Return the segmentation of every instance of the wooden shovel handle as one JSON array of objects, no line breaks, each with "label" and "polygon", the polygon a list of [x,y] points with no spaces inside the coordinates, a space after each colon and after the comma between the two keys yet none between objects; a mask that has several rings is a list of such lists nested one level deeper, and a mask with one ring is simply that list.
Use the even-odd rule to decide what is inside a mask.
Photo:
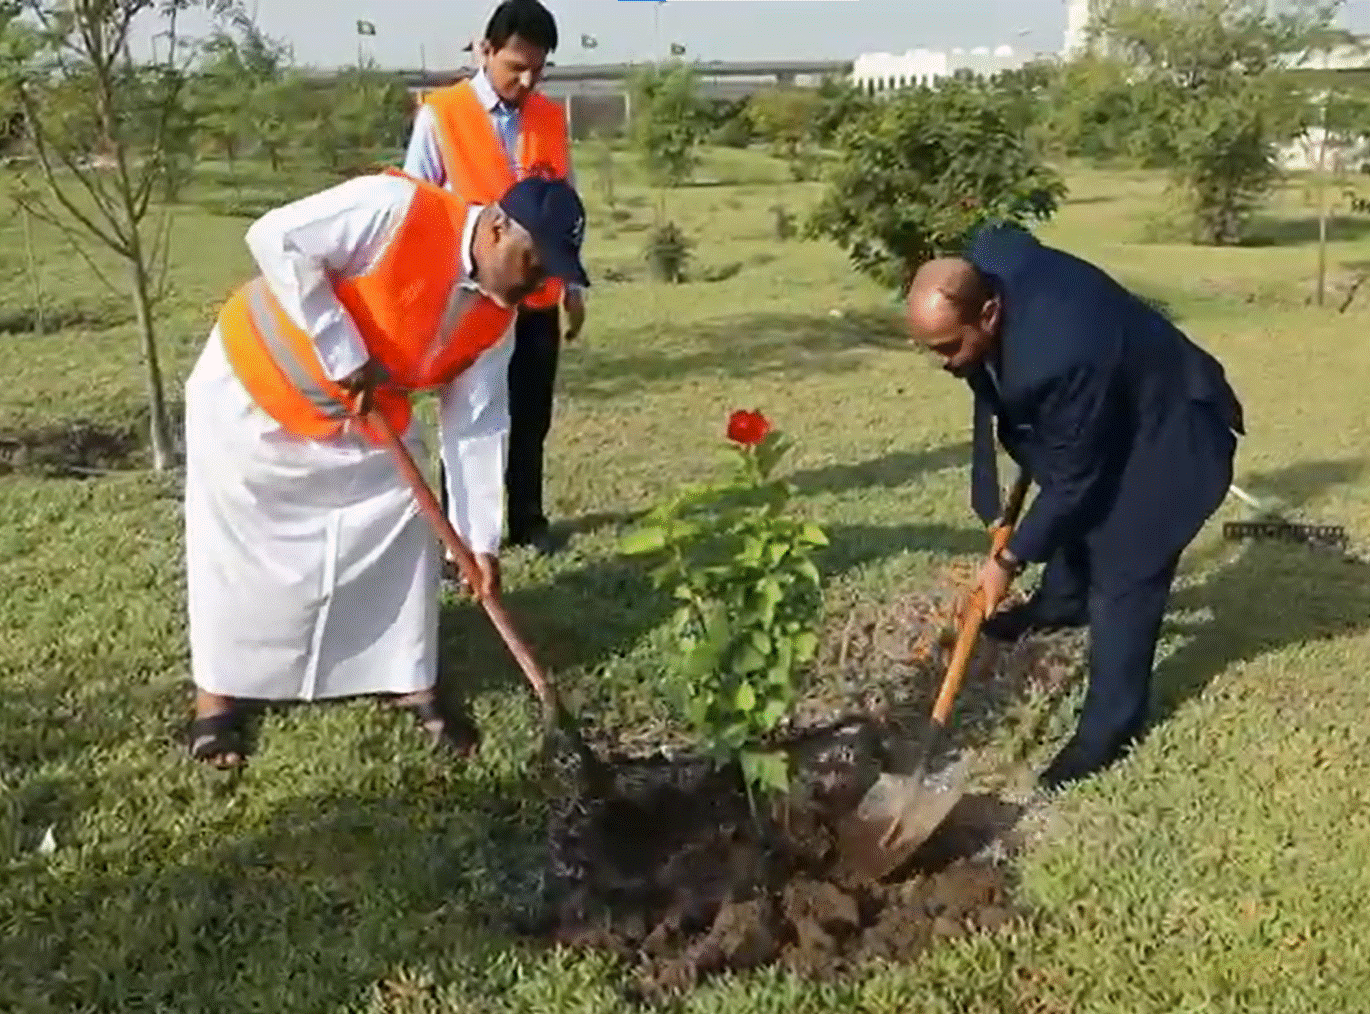
[{"label": "wooden shovel handle", "polygon": [[366,417],[367,423],[379,433],[416,498],[419,508],[453,558],[544,708],[553,713],[558,707],[550,681],[514,625],[498,594],[482,595],[482,577],[475,557],[445,515],[409,451],[381,412],[373,409]]},{"label": "wooden shovel handle", "polygon": [[[979,631],[985,617],[984,598],[978,586],[969,596],[961,613],[961,618],[951,658],[938,696],[932,712],[932,721],[940,727],[945,725],[957,694],[962,684]],[[1006,546],[1022,510],[1030,480],[1026,472],[1020,470],[1006,502],[1001,516],[991,531],[991,556],[996,554]]]}]

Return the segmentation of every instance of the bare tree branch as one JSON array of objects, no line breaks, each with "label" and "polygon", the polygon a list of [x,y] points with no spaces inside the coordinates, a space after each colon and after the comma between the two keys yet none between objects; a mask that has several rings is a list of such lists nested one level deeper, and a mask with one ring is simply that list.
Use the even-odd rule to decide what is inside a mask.
[{"label": "bare tree branch", "polygon": [[114,293],[122,295],[122,291],[99,266],[80,241],[80,231],[69,221],[52,211],[39,195],[30,190],[14,194],[14,202],[40,221],[56,229],[70,248],[87,264],[98,279]]},{"label": "bare tree branch", "polygon": [[122,255],[127,255],[127,243],[104,200],[104,194],[79,165],[69,151],[59,147],[54,153],[74,178],[86,189],[107,221],[108,230],[83,210],[57,179],[57,172],[53,162],[54,151],[50,148],[44,128],[35,123],[35,118],[40,115],[37,104],[26,90],[20,89],[20,97],[29,125],[29,135],[40,170],[47,188],[52,196],[68,213],[105,244]]},{"label": "bare tree branch", "polygon": [[171,241],[171,233],[174,216],[171,207],[163,207],[157,221],[157,225],[145,247],[149,278],[152,284],[152,303],[159,303],[168,290]]}]

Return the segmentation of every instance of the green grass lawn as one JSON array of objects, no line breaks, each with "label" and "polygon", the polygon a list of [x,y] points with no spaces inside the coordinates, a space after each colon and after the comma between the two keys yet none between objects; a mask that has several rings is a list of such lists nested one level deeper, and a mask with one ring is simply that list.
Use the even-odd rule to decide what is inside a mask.
[{"label": "green grass lawn", "polygon": [[[495,928],[537,889],[542,802],[527,779],[535,716],[514,668],[472,606],[453,603],[444,619],[445,657],[470,692],[488,744],[474,765],[449,769],[427,755],[409,723],[368,702],[272,713],[248,773],[232,785],[188,762],[180,738],[189,703],[182,578],[182,524],[175,481],[119,466],[146,413],[132,316],[49,231],[36,232],[40,285],[56,332],[34,336],[22,221],[14,218],[0,236],[0,439],[80,423],[103,442],[87,461],[109,475],[51,478],[32,457],[0,478],[0,1011],[39,1012],[620,1012],[618,970],[598,958],[528,949]],[[1231,501],[1190,551],[1164,636],[1159,727],[1134,759],[1066,796],[1023,862],[1021,898],[1036,914],[1014,932],[946,945],[913,967],[875,967],[841,984],[813,986],[772,971],[708,983],[679,1009],[720,1014],[929,1013],[1361,1012],[1370,982],[1370,678],[1370,588],[1365,567],[1292,546],[1224,544],[1218,522],[1243,515]],[[832,620],[930,586],[985,545],[966,503],[967,395],[891,333],[889,297],[853,275],[830,245],[773,239],[771,206],[803,212],[819,188],[784,184],[783,165],[728,152],[704,166],[712,182],[669,195],[670,212],[696,241],[696,281],[675,288],[650,284],[639,254],[654,202],[624,163],[616,171],[617,214],[605,206],[599,165],[588,151],[579,170],[593,211],[587,256],[594,286],[584,339],[565,351],[548,466],[550,513],[576,529],[569,551],[550,563],[515,555],[507,565],[511,607],[592,723],[627,740],[673,733],[663,607],[636,566],[613,552],[625,516],[712,467],[728,411],[755,406],[799,442],[790,465],[804,511],[825,524],[833,543],[823,555]],[[1079,171],[1046,239],[1095,259],[1169,310],[1226,364],[1248,412],[1237,482],[1308,520],[1344,525],[1362,547],[1370,537],[1369,294],[1343,312],[1310,306],[1316,233],[1299,183],[1282,192],[1256,246],[1220,250],[1144,242],[1167,199],[1151,175]],[[194,187],[174,224],[175,258],[158,328],[175,402],[223,295],[249,271],[244,219],[197,209],[266,206],[283,191],[259,172],[238,196],[221,182]],[[1048,757],[1070,721],[1071,700],[1013,708],[986,747],[1025,751],[1028,771]],[[1370,222],[1337,222],[1329,257],[1337,287],[1370,257]],[[51,827],[57,851],[37,848]]]}]

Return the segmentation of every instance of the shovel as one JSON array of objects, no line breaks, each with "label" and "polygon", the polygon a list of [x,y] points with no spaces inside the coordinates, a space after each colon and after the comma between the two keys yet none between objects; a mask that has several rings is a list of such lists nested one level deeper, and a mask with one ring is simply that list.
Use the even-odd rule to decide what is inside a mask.
[{"label": "shovel", "polygon": [[[977,587],[963,607],[953,652],[931,716],[931,727],[920,748],[906,753],[897,772],[882,772],[852,813],[838,824],[838,846],[845,869],[870,881],[879,881],[901,866],[932,834],[963,796],[970,758],[963,756],[937,774],[925,770],[929,758],[934,757],[944,735],[951,708],[963,680],[984,616],[984,602]],[[1000,518],[991,526],[992,554],[1005,546],[1023,506],[1030,479],[1024,471],[1019,472]]]},{"label": "shovel", "polygon": [[580,773],[592,785],[597,785],[604,773],[599,761],[585,742],[578,725],[562,703],[552,683],[515,627],[498,594],[481,595],[482,579],[477,562],[442,510],[409,451],[380,411],[373,409],[364,419],[381,437],[418,502],[418,506],[454,560],[525,677],[542,708],[543,750],[557,763],[577,765]]}]

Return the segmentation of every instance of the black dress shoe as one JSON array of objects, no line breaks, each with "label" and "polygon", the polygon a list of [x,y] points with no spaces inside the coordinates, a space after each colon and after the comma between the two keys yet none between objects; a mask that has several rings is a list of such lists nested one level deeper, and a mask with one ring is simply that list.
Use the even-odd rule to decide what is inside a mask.
[{"label": "black dress shoe", "polygon": [[1056,792],[1064,787],[1092,776],[1110,767],[1124,757],[1136,741],[1134,737],[1127,737],[1104,749],[1088,747],[1076,737],[1072,737],[1038,777],[1038,787],[1048,792]]},{"label": "black dress shoe", "polygon": [[1030,634],[1055,632],[1060,630],[1081,628],[1088,624],[1088,617],[1086,613],[1063,614],[1044,611],[1030,598],[998,612],[983,622],[981,629],[985,636],[1004,642],[1012,642]]},{"label": "black dress shoe", "polygon": [[556,538],[545,519],[529,525],[511,529],[507,545],[511,547],[529,547],[541,555],[550,556],[562,548],[563,540]]}]

